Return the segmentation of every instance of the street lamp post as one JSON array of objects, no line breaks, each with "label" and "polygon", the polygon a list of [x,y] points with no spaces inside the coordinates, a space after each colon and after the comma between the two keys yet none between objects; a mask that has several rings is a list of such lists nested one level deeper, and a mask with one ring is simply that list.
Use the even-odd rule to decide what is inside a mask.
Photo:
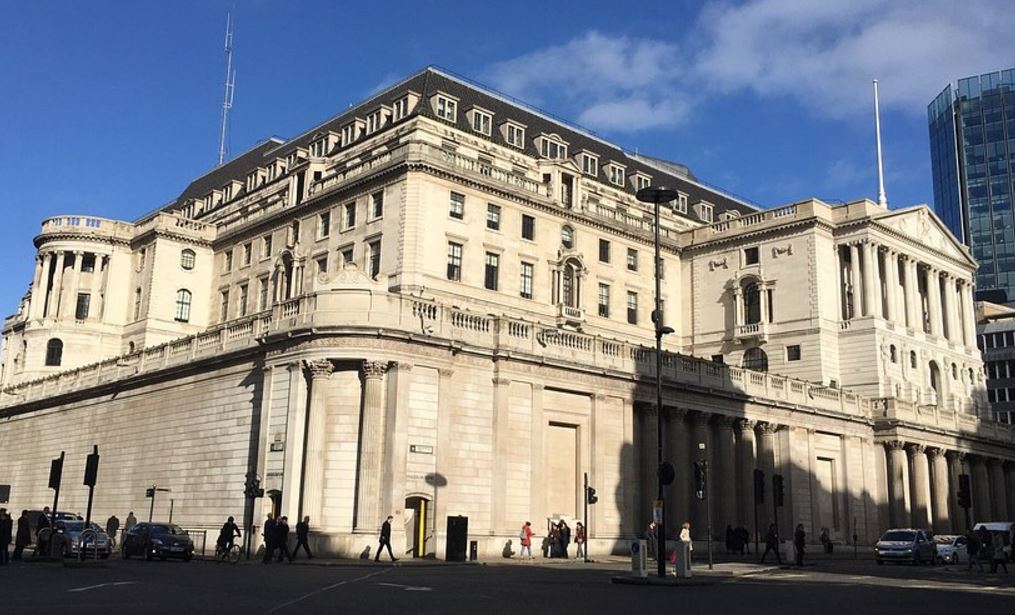
[{"label": "street lamp post", "polygon": [[664,481],[662,469],[663,461],[663,432],[661,371],[662,367],[662,336],[675,331],[671,328],[663,325],[661,305],[661,288],[660,219],[660,203],[675,201],[679,197],[676,190],[662,186],[639,189],[636,196],[639,201],[654,204],[654,280],[655,288],[654,307],[652,319],[655,331],[656,412],[657,460],[657,499],[662,505],[657,532],[657,572],[659,577],[666,577],[666,551]]}]

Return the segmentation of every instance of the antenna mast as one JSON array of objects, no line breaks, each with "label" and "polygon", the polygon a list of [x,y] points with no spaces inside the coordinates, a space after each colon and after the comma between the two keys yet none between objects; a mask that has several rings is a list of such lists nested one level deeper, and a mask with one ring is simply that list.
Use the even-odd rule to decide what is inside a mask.
[{"label": "antenna mast", "polygon": [[875,78],[873,82],[874,106],[876,142],[877,168],[878,176],[878,204],[883,207],[888,208],[888,203],[885,191],[881,139],[878,92],[878,82]]},{"label": "antenna mast", "polygon": [[235,80],[235,72],[232,67],[232,50],[233,32],[231,14],[227,14],[227,21],[224,48],[226,60],[226,74],[224,86],[224,97],[222,107],[220,135],[218,154],[218,164],[222,165],[228,154],[227,140],[228,136],[228,116],[233,103]]}]

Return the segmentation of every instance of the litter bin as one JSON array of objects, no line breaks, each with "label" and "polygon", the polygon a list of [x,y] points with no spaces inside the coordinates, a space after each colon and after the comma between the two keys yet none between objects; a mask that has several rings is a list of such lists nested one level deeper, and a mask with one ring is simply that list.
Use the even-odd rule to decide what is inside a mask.
[{"label": "litter bin", "polygon": [[476,561],[478,558],[478,541],[469,541],[469,561]]}]

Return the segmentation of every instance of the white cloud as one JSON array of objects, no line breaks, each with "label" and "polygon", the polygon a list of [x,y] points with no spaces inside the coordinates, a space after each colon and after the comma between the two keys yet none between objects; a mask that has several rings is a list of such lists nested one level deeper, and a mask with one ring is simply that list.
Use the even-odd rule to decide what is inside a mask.
[{"label": "white cloud", "polygon": [[923,114],[929,101],[949,82],[965,76],[1006,68],[1015,54],[1015,37],[1011,36],[1010,3],[990,0],[822,0],[752,0],[741,4],[717,3],[706,8],[697,20],[705,41],[693,61],[695,74],[708,85],[720,91],[752,90],[763,96],[790,96],[822,116],[843,117],[871,111],[871,79],[879,78],[882,106]]}]

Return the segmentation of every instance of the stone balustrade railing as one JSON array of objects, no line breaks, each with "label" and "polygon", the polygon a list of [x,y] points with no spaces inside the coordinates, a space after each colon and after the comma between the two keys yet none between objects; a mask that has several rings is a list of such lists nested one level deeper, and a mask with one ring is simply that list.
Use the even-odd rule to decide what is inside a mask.
[{"label": "stone balustrade railing", "polygon": [[920,404],[898,398],[879,398],[871,400],[872,418],[876,420],[882,419],[898,421],[926,427],[935,427],[974,434],[992,439],[1015,443],[1015,426],[1007,425],[994,421],[981,421],[977,413],[977,408],[970,403],[961,405],[955,399],[941,400],[937,405]]}]

